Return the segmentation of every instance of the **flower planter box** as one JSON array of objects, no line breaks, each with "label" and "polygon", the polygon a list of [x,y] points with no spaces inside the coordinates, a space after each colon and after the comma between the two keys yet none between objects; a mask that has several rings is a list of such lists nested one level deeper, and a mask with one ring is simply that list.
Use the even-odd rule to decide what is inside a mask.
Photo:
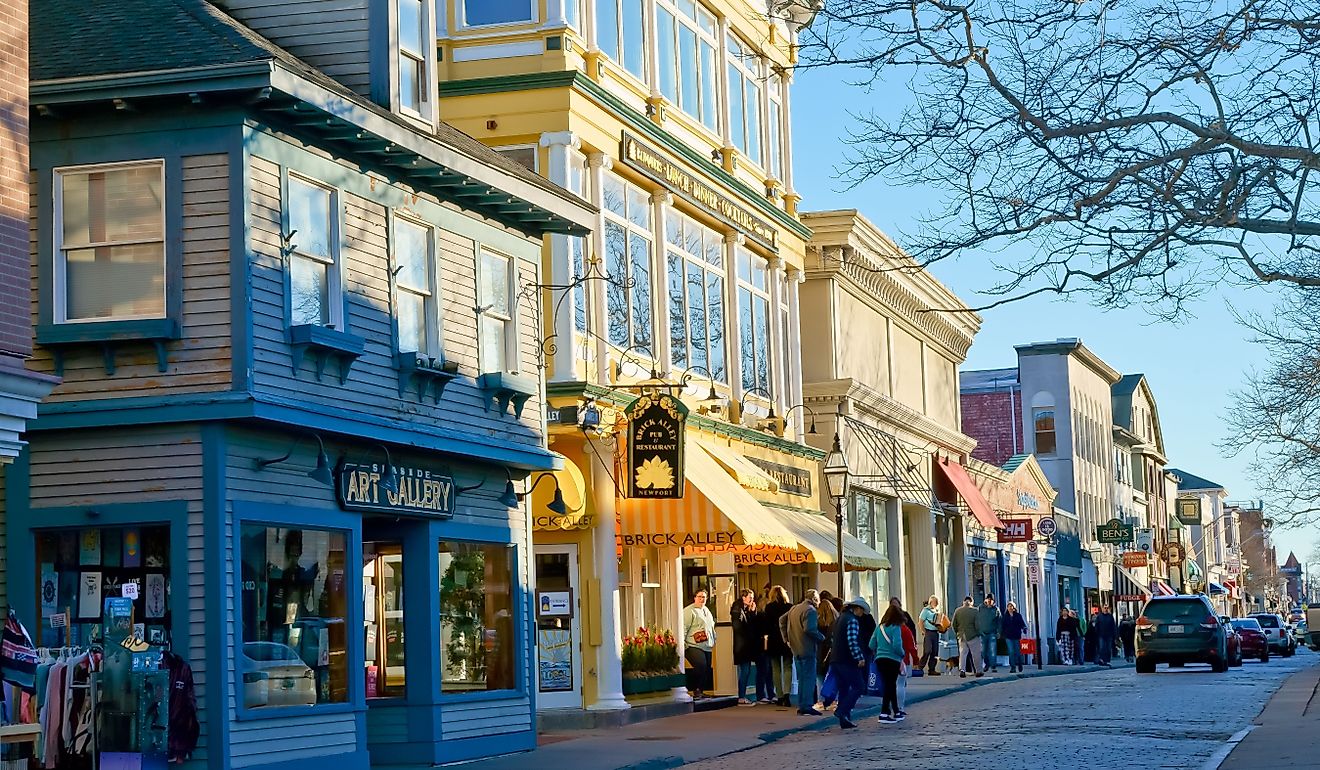
[{"label": "flower planter box", "polygon": [[685,686],[685,676],[681,673],[630,677],[626,675],[623,679],[622,685],[623,695],[635,695],[654,692],[665,691],[677,687]]}]

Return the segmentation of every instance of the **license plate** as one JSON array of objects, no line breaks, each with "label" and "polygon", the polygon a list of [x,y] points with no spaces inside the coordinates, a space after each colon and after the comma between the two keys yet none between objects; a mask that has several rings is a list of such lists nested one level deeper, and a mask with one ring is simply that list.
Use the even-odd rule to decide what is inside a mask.
[{"label": "license plate", "polygon": [[1182,625],[1170,625],[1166,627],[1167,633],[1172,634],[1183,634],[1185,631],[1185,627]]}]

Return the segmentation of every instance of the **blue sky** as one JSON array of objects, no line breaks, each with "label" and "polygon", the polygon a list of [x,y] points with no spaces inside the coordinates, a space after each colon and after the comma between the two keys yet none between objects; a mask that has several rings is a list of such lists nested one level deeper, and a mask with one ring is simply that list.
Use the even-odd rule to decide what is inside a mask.
[{"label": "blue sky", "polygon": [[[1232,407],[1232,393],[1250,369],[1264,365],[1264,352],[1249,341],[1249,332],[1238,324],[1229,310],[1267,309],[1272,304],[1265,290],[1228,286],[1207,295],[1191,308],[1196,317],[1177,325],[1157,321],[1140,309],[1100,310],[1081,300],[1034,299],[987,311],[964,368],[989,368],[1015,365],[1014,345],[1066,337],[1080,337],[1086,345],[1122,373],[1144,372],[1155,393],[1170,464],[1225,485],[1232,499],[1256,499],[1258,491],[1246,472],[1245,457],[1229,458],[1216,445],[1228,436],[1223,417]],[[846,82],[850,74],[839,69],[799,71],[793,89],[794,182],[805,210],[856,208],[898,242],[937,192],[918,188],[891,187],[877,181],[846,191],[836,177],[836,168],[845,161],[846,147],[842,141],[850,112],[885,103],[888,94],[880,90],[868,92]],[[975,295],[998,281],[994,269],[983,260],[968,257],[956,262],[933,265],[932,273],[971,304],[987,304]],[[1292,548],[1304,561],[1314,537],[1295,530],[1275,533],[1281,561]],[[907,95],[900,87],[898,100]]]}]

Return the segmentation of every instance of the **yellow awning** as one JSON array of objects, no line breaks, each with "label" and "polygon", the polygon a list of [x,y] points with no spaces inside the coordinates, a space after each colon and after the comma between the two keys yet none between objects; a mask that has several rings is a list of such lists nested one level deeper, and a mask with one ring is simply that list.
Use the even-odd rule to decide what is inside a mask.
[{"label": "yellow awning", "polygon": [[587,528],[593,525],[587,506],[586,485],[582,472],[571,459],[556,453],[563,461],[563,469],[551,472],[558,483],[567,512],[562,515],[553,513],[548,507],[554,498],[555,485],[546,480],[535,487],[531,495],[533,528],[538,530],[579,529]]},{"label": "yellow awning", "polygon": [[676,500],[620,499],[617,505],[621,546],[679,546],[690,549],[714,546],[753,545],[797,549],[797,538],[775,515],[767,510],[741,486],[700,442],[689,441],[686,449],[684,497]]},{"label": "yellow awning", "polygon": [[689,434],[689,438],[700,444],[740,485],[746,488],[775,493],[779,491],[779,484],[774,478],[743,457],[730,447],[719,443],[717,439],[696,436]]},{"label": "yellow awning", "polygon": [[[738,566],[797,564],[813,562],[819,564],[823,571],[837,571],[836,527],[833,517],[808,511],[773,508],[766,508],[767,512],[777,517],[794,535],[796,543],[793,549],[758,545],[712,545],[701,548],[700,553],[733,553]],[[843,536],[844,554],[847,569],[851,571],[868,571],[891,568],[891,564],[887,558],[846,531]]]}]

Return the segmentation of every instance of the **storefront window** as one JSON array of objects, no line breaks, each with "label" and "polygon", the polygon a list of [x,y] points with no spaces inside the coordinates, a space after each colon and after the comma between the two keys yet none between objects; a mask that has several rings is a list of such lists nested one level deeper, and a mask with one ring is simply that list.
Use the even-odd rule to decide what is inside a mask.
[{"label": "storefront window", "polygon": [[650,353],[652,349],[651,275],[652,228],[650,197],[648,193],[611,174],[604,177],[601,206],[605,214],[605,265],[610,281],[606,289],[606,308],[609,342],[621,348],[638,348]]},{"label": "storefront window", "polygon": [[741,384],[745,390],[761,389],[767,392],[771,392],[771,376],[769,358],[769,299],[768,270],[766,260],[740,247],[737,254],[739,330],[740,338],[739,352],[741,364]]},{"label": "storefront window", "polygon": [[364,543],[363,587],[365,639],[365,685],[366,697],[400,697],[405,695],[406,661],[405,657],[403,616],[404,582],[402,544],[394,543]]},{"label": "storefront window", "polygon": [[516,660],[517,636],[520,626],[515,617],[513,597],[513,548],[507,544],[440,543],[439,554],[441,621],[442,692],[449,693],[515,689],[516,684]]},{"label": "storefront window", "polygon": [[347,535],[343,531],[244,525],[241,532],[242,580],[242,646],[238,661],[242,674],[244,706],[250,709],[348,702],[347,605]]},{"label": "storefront window", "polygon": [[[105,599],[121,597],[136,590],[137,599],[132,599],[134,622],[145,641],[159,645],[168,641],[171,622],[169,569],[170,565],[169,528],[165,526],[150,527],[108,527],[39,532],[36,536],[37,562],[40,572],[38,590],[40,613],[40,632],[34,641],[40,646],[55,647],[67,644],[82,646],[102,642]],[[66,623],[62,628],[53,623]]]},{"label": "storefront window", "polygon": [[672,363],[679,368],[699,367],[719,382],[726,381],[724,342],[724,310],[723,239],[720,234],[674,211],[669,211],[665,228]]},{"label": "storefront window", "polygon": [[759,165],[763,163],[761,152],[761,89],[760,60],[757,53],[730,34],[727,38],[728,66],[728,93],[731,137],[734,145],[747,159]]},{"label": "storefront window", "polygon": [[662,93],[688,115],[696,118],[713,131],[718,129],[716,77],[717,22],[714,16],[691,0],[659,0],[657,11],[659,86]]}]

